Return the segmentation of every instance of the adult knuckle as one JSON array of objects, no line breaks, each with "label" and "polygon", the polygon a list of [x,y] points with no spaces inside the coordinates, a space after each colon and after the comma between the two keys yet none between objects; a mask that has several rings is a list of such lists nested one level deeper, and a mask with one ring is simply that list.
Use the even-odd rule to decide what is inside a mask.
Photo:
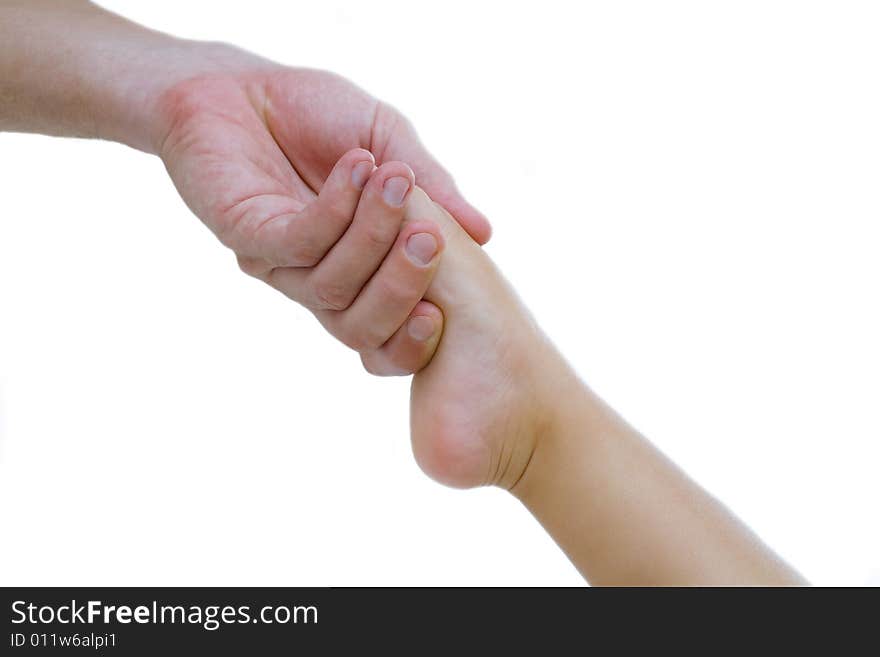
[{"label": "adult knuckle", "polygon": [[346,327],[343,332],[344,336],[342,339],[345,344],[356,351],[361,353],[375,351],[385,343],[387,336],[384,336],[372,326],[366,326],[358,324],[353,324]]},{"label": "adult knuckle", "polygon": [[371,349],[370,345],[366,341],[363,334],[358,331],[354,331],[349,329],[344,329],[338,333],[336,337],[348,347],[355,351],[362,353]]},{"label": "adult knuckle", "polygon": [[377,331],[375,327],[370,326],[362,331],[361,339],[368,349],[379,349],[387,340],[390,337]]},{"label": "adult knuckle", "polygon": [[351,221],[353,213],[349,203],[346,199],[333,199],[326,202],[323,209],[322,213],[324,221],[330,221],[336,223]]},{"label": "adult knuckle", "polygon": [[351,296],[346,286],[332,281],[316,281],[313,286],[313,292],[318,305],[326,309],[340,311],[348,308],[351,302]]},{"label": "adult knuckle", "polygon": [[245,256],[237,255],[237,262],[240,270],[247,275],[257,278],[262,278],[267,269],[265,263],[260,259]]},{"label": "adult knuckle", "polygon": [[377,293],[384,306],[397,306],[409,302],[414,295],[413,291],[403,282],[394,277],[388,276],[384,276],[376,280]]},{"label": "adult knuckle", "polygon": [[300,239],[295,242],[290,251],[290,256],[292,260],[292,266],[303,267],[312,267],[318,263],[324,255],[323,251],[313,239]]},{"label": "adult knuckle", "polygon": [[383,222],[375,222],[365,227],[364,232],[364,236],[369,248],[373,249],[380,248],[387,248],[396,236],[397,232],[397,226],[390,226]]}]

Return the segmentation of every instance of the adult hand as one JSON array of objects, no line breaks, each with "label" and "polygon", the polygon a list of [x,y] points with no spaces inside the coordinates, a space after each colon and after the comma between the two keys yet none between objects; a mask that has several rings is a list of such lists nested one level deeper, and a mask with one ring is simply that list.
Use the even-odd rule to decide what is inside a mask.
[{"label": "adult hand", "polygon": [[182,40],[146,29],[89,2],[59,3],[52,0],[0,0],[0,129],[112,139],[161,156],[183,198],[193,210],[238,256],[242,268],[311,308],[330,332],[361,352],[369,370],[379,373],[415,372],[430,359],[443,321],[439,309],[419,300],[432,275],[443,240],[433,243],[434,257],[422,262],[432,249],[432,235],[402,234],[403,206],[415,180],[450,211],[476,240],[484,243],[489,237],[489,223],[460,196],[449,176],[423,148],[409,123],[393,110],[341,78],[328,73],[284,67],[226,45]]},{"label": "adult hand", "polygon": [[[346,80],[328,72],[283,67],[224,46],[208,46],[219,50],[205,74],[195,74],[163,91],[156,106],[163,125],[156,147],[185,202],[236,253],[242,269],[311,309],[330,332],[360,353],[368,370],[378,374],[402,374],[417,371],[429,361],[439,339],[443,316],[434,305],[419,300],[430,282],[438,258],[428,252],[426,262],[406,253],[407,237],[400,233],[406,199],[415,182],[443,204],[477,242],[484,243],[490,236],[489,222],[460,195],[451,177],[423,147],[410,123],[391,107],[376,100]],[[423,232],[416,240],[424,251],[431,245]],[[443,239],[434,234],[438,254]]]}]

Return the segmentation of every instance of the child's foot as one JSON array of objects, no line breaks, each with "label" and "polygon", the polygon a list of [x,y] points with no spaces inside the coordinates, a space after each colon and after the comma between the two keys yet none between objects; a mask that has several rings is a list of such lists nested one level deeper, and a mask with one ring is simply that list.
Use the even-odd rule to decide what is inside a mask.
[{"label": "child's foot", "polygon": [[548,398],[573,375],[484,252],[445,211],[417,188],[411,195],[407,210],[407,221],[432,220],[440,226],[446,242],[445,256],[425,297],[443,310],[445,324],[439,347],[429,365],[414,376],[411,397],[411,429],[414,454],[419,465],[431,478],[458,488],[492,484],[511,489],[525,472],[538,436],[549,419],[542,414]]}]

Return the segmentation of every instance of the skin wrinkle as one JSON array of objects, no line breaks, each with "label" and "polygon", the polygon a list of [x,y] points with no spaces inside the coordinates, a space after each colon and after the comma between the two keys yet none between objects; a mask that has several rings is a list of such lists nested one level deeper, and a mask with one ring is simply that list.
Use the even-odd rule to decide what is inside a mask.
[{"label": "skin wrinkle", "polygon": [[[272,214],[258,221],[254,227],[246,231],[241,230],[243,224],[246,224],[245,218],[251,210],[251,208],[245,208],[238,217],[234,219],[231,225],[231,230],[238,232],[241,235],[246,232],[251,248],[256,252],[258,248],[260,233],[270,222],[275,221],[284,216],[290,215],[291,211],[286,211],[276,214]],[[280,194],[254,194],[236,203],[226,212],[230,212],[242,205],[261,201],[270,196],[276,196],[287,199],[287,196]],[[218,236],[223,243],[229,246],[224,239],[225,235]]]},{"label": "skin wrinkle", "polygon": [[[263,121],[270,136],[284,156],[294,174],[308,189],[315,197],[319,194],[319,189],[315,189],[309,182],[307,177],[296,166],[293,160],[276,134],[273,128],[271,96],[267,93],[262,108],[262,113]],[[267,80],[264,84],[264,92],[268,91],[270,82]]]},{"label": "skin wrinkle", "polygon": [[523,468],[514,481],[507,489],[509,492],[514,493],[520,483],[528,470],[534,457],[536,446],[532,445],[528,452],[529,454]]},{"label": "skin wrinkle", "polygon": [[[382,101],[377,101],[370,133],[370,149],[374,154],[377,164],[383,164],[386,160],[386,153],[390,139],[400,120],[400,116],[398,112]],[[381,125],[384,137],[381,141],[381,150],[376,151],[377,141],[376,134]],[[385,126],[384,118],[389,112],[393,118],[390,126]]]},{"label": "skin wrinkle", "polygon": [[[371,114],[371,119],[365,145],[362,137],[361,140],[361,145],[372,153],[373,153],[375,159],[377,157],[374,151],[376,141],[375,137],[380,108],[382,104],[378,99],[375,99]],[[376,159],[377,163],[380,160]]]},{"label": "skin wrinkle", "polygon": [[504,459],[504,453],[507,448],[506,442],[502,443],[500,453],[495,459],[495,466],[492,478],[485,481],[483,485],[490,485],[494,482],[499,481],[499,475],[501,471],[501,464]]}]

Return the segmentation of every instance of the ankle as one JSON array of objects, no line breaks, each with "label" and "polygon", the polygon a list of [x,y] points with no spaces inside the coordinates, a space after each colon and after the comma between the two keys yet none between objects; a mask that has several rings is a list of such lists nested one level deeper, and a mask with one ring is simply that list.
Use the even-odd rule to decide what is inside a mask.
[{"label": "ankle", "polygon": [[524,443],[530,446],[527,457],[520,460],[519,469],[512,472],[508,477],[511,485],[503,487],[525,504],[529,498],[540,496],[548,463],[562,463],[566,457],[562,455],[567,427],[571,426],[574,417],[582,413],[589,405],[589,391],[560,355],[556,354],[553,364],[545,369],[545,383],[535,401],[535,406],[529,426],[531,433]]},{"label": "ankle", "polygon": [[577,403],[568,401],[583,389],[583,385],[556,349],[542,333],[530,339],[530,348],[523,351],[527,356],[522,367],[520,407],[511,413],[512,423],[506,444],[500,456],[505,466],[499,469],[497,478],[489,483],[507,490],[519,498],[519,492],[528,488],[530,481],[537,478],[533,473],[540,467],[541,457],[556,441],[565,423],[566,409]]}]

